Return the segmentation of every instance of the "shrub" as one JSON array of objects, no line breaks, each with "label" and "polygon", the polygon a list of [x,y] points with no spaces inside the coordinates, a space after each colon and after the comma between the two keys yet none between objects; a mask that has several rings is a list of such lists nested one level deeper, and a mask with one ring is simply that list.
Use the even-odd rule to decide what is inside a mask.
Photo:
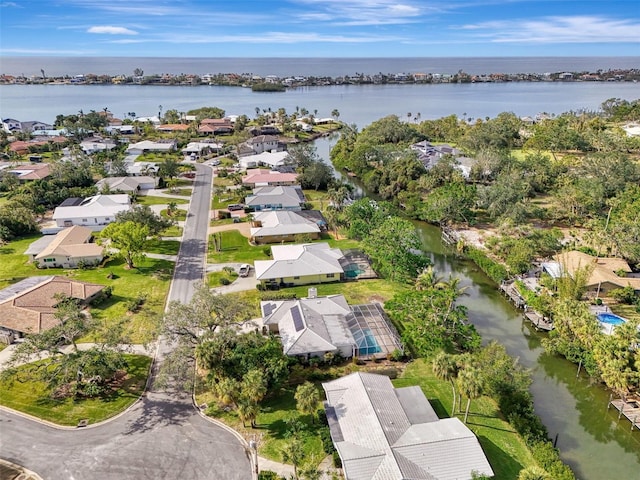
[{"label": "shrub", "polygon": [[404,361],[406,357],[404,352],[400,349],[396,349],[391,353],[390,357],[392,361],[399,362]]},{"label": "shrub", "polygon": [[264,470],[259,472],[258,476],[258,480],[279,480],[283,477],[278,476],[276,472],[268,470]]},{"label": "shrub", "polygon": [[633,305],[637,302],[638,298],[633,287],[631,285],[627,285],[626,287],[620,288],[615,289],[610,292],[611,296],[616,300],[621,303],[629,305]]},{"label": "shrub", "polygon": [[500,283],[508,277],[506,268],[502,265],[492,260],[483,252],[477,248],[466,246],[465,252],[469,259],[475,262],[481,270],[495,282]]},{"label": "shrub", "polygon": [[224,286],[229,285],[231,283],[230,279],[229,279],[225,277],[221,277],[220,280],[220,284]]},{"label": "shrub", "polygon": [[130,300],[126,303],[127,311],[133,313],[137,312],[144,303],[145,303],[146,299],[146,294],[142,294]]},{"label": "shrub", "polygon": [[263,248],[263,253],[268,256],[271,257],[271,247],[268,246]]},{"label": "shrub", "polygon": [[[267,291],[260,294],[260,298],[262,301],[285,300],[292,299],[296,299],[298,295],[294,292],[286,291]],[[258,286],[262,286],[260,283]],[[261,290],[260,288],[257,289]]]}]

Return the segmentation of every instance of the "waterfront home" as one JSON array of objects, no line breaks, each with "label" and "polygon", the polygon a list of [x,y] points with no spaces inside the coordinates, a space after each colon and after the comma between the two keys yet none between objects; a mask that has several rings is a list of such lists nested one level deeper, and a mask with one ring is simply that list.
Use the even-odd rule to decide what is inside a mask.
[{"label": "waterfront home", "polygon": [[246,141],[245,145],[249,147],[254,154],[259,154],[265,152],[272,152],[282,150],[278,137],[271,135],[260,135],[253,137]]},{"label": "waterfront home", "polygon": [[180,132],[188,130],[190,126],[186,124],[164,124],[160,125],[157,125],[156,128],[157,131],[168,133],[175,132]]},{"label": "waterfront home", "polygon": [[77,268],[81,265],[98,265],[104,257],[102,246],[92,242],[94,232],[89,228],[76,225],[62,230],[55,235],[46,235],[31,244],[29,248],[25,253],[29,255],[36,266],[40,268]]},{"label": "waterfront home", "polygon": [[128,176],[126,177],[106,177],[100,180],[95,184],[99,192],[109,191],[107,192],[133,193],[137,193],[143,190],[147,190],[154,189],[157,185],[157,179],[150,176]]},{"label": "waterfront home", "polygon": [[608,257],[595,257],[579,251],[571,251],[557,254],[551,262],[543,262],[542,267],[543,271],[554,278],[559,278],[563,275],[574,277],[579,270],[587,269],[588,275],[585,286],[590,294],[605,295],[614,289],[632,286],[636,292],[640,294],[640,276],[634,274],[626,261],[620,258]]},{"label": "waterfront home", "polygon": [[248,170],[246,174],[242,179],[242,184],[251,188],[266,186],[290,186],[297,184],[298,173],[282,173],[277,171],[262,169]]},{"label": "waterfront home", "polygon": [[70,198],[66,200],[54,210],[53,219],[58,227],[69,227],[74,225],[89,226],[93,231],[101,230],[108,224],[114,221],[117,213],[123,212],[129,210],[131,206],[130,197],[126,194],[118,194],[114,195],[97,195],[83,199],[81,198]]},{"label": "waterfront home", "polygon": [[262,166],[268,167],[272,169],[282,166],[284,166],[289,155],[287,151],[278,151],[276,152],[265,152],[258,154],[242,156],[238,159],[240,166],[245,169],[254,168]]},{"label": "waterfront home", "polygon": [[305,197],[302,189],[298,186],[266,186],[253,188],[253,194],[245,198],[245,205],[252,210],[257,212],[261,211],[282,210],[298,211],[302,210],[302,205],[305,201]]},{"label": "waterfront home", "polygon": [[10,118],[4,118],[6,119],[2,119],[2,128],[5,132],[10,134],[13,133],[17,132],[21,132],[21,122],[18,120]]},{"label": "waterfront home", "polygon": [[106,139],[99,137],[91,137],[84,140],[79,144],[85,154],[91,154],[104,151],[108,151],[112,150],[116,147],[116,143],[110,139]]},{"label": "waterfront home", "polygon": [[331,248],[328,243],[314,243],[312,244],[278,245],[271,247],[272,260],[256,260],[254,263],[256,278],[262,285],[268,288],[277,288],[281,286],[308,285],[306,284],[325,283],[339,281],[344,279],[344,269],[342,264],[346,261],[343,252],[337,248]]},{"label": "waterfront home", "polygon": [[200,125],[198,129],[198,133],[210,135],[229,134],[233,133],[234,127],[232,120],[229,118],[225,118],[221,119],[203,119],[200,123]]},{"label": "waterfront home", "polygon": [[279,336],[283,346],[283,351],[286,355],[305,358],[317,357],[322,358],[327,354],[338,354],[344,358],[356,357],[360,358],[383,357],[397,349],[403,349],[395,331],[380,304],[371,304],[350,306],[342,294],[317,297],[315,288],[309,288],[309,297],[301,299],[262,301],[261,306],[263,321],[269,332]]},{"label": "waterfront home", "polygon": [[83,282],[60,276],[36,276],[27,278],[19,282],[0,290],[0,328],[9,331],[12,336],[21,337],[25,334],[37,334],[57,326],[60,322],[55,318],[56,308],[62,298],[71,298],[76,299],[82,304],[86,304],[99,295],[105,287],[104,285]]},{"label": "waterfront home", "polygon": [[[298,235],[303,235],[307,236],[312,240],[320,238],[321,230],[321,226],[327,225],[319,211],[305,211],[301,212],[285,211],[266,211],[254,214],[251,222],[250,237],[251,242],[257,244],[261,244],[287,242],[295,241]],[[309,212],[315,212],[321,219],[312,219],[306,214]]]},{"label": "waterfront home", "polygon": [[440,480],[471,480],[475,475],[494,476],[493,471],[474,433],[457,418],[439,419],[419,386],[394,388],[388,376],[370,373],[358,372],[322,384],[327,399],[324,405],[332,440],[341,459],[345,480],[372,480],[376,479],[399,480],[409,479]]}]

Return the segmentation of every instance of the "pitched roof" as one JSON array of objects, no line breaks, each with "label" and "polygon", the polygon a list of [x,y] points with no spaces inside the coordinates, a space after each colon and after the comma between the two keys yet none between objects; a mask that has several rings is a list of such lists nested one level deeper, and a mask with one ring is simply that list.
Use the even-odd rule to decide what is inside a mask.
[{"label": "pitched roof", "polygon": [[18,176],[19,180],[36,180],[40,179],[45,178],[50,175],[51,171],[51,165],[46,163],[41,164],[22,164],[8,170],[10,172]]},{"label": "pitched roof", "polygon": [[342,346],[356,346],[356,342],[347,324],[346,317],[351,314],[351,310],[343,295],[331,295],[331,296],[280,301],[271,301],[261,302],[261,307],[264,317],[264,324],[277,324],[284,351],[286,355],[300,355],[317,352],[334,351]]},{"label": "pitched roof", "polygon": [[97,195],[84,199],[80,204],[71,206],[59,206],[54,210],[53,219],[78,218],[86,216],[114,216],[118,213],[129,209],[130,205],[130,200],[128,194],[116,194],[112,195]]},{"label": "pitched roof", "polygon": [[587,282],[587,286],[595,286],[599,284],[608,282],[621,287],[629,285],[633,286],[635,290],[640,290],[640,278],[632,278],[622,277],[617,274],[617,271],[632,272],[627,262],[623,259],[611,257],[595,257],[579,251],[574,250],[556,255],[554,259],[559,265],[560,271],[565,271],[568,275],[573,276],[578,270],[587,267],[592,268],[591,274]]},{"label": "pitched roof", "polygon": [[103,255],[103,247],[95,243],[88,243],[93,234],[92,230],[86,227],[80,226],[73,226],[60,231],[51,242],[34,258],[39,259],[55,255],[62,255],[73,258]]},{"label": "pitched roof", "polygon": [[105,288],[103,285],[82,282],[59,276],[44,276],[40,277],[30,277],[0,291],[0,326],[16,331],[32,334],[47,330],[57,325],[58,321],[55,317],[55,306],[60,302],[55,298],[58,294],[81,300],[87,300]]},{"label": "pitched roof", "polygon": [[261,223],[261,227],[254,227],[250,229],[251,237],[264,237],[278,235],[290,235],[310,233],[319,233],[320,231],[318,224],[292,211],[268,211],[254,214],[254,220]]},{"label": "pitched roof", "polygon": [[453,480],[472,479],[472,471],[491,476],[493,472],[474,434],[457,418],[439,420],[419,387],[395,389],[387,376],[358,372],[323,384],[327,400],[325,404],[332,438],[341,458],[346,479],[368,479],[385,480],[417,479],[426,480]]},{"label": "pitched roof", "polygon": [[304,202],[304,195],[301,189],[293,186],[265,186],[253,188],[253,195],[247,196],[244,203],[248,206],[278,205],[282,208],[287,207],[295,207]]},{"label": "pitched roof", "polygon": [[96,184],[96,186],[100,191],[103,185],[108,185],[110,190],[131,191],[135,191],[139,190],[141,184],[146,183],[150,183],[155,184],[155,178],[148,176],[137,176],[133,177],[106,177],[100,180]]},{"label": "pitched roof", "polygon": [[254,264],[257,280],[277,279],[287,277],[332,274],[341,274],[345,272],[339,261],[344,255],[340,249],[332,248],[326,243],[315,243],[311,244],[279,245],[271,247],[273,260],[267,261],[256,260]]},{"label": "pitched roof", "polygon": [[292,183],[297,181],[298,175],[297,173],[281,173],[276,171],[266,170],[258,170],[256,171],[248,172],[246,176],[242,180],[243,184],[263,184],[267,185],[273,183]]}]

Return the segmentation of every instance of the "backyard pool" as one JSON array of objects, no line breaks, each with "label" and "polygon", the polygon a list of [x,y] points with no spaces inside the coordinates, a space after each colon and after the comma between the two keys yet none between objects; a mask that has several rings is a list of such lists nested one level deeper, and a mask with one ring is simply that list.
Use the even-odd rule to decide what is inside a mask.
[{"label": "backyard pool", "polygon": [[356,342],[358,346],[358,355],[371,355],[382,351],[376,340],[374,335],[371,329],[363,329],[360,338],[356,338]]},{"label": "backyard pool", "polygon": [[363,266],[353,263],[349,264],[344,267],[345,276],[352,279],[357,277],[362,274],[365,273]]},{"label": "backyard pool", "polygon": [[598,320],[603,324],[616,326],[625,323],[626,321],[625,319],[614,314],[610,313],[601,313],[597,315]]}]

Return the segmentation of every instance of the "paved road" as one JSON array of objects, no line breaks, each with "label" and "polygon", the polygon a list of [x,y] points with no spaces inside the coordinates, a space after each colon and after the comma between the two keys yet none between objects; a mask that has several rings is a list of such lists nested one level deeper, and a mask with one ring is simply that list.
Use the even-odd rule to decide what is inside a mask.
[{"label": "paved road", "polygon": [[[0,457],[33,470],[47,480],[112,480],[176,479],[185,480],[208,479],[243,480],[252,478],[250,462],[243,446],[233,434],[201,417],[192,406],[190,396],[169,391],[155,391],[153,386],[143,399],[130,410],[116,419],[99,426],[75,430],[62,430],[53,428],[5,411],[0,411]],[[209,205],[212,173],[209,167],[197,166],[197,177],[184,233],[184,241],[180,251],[169,299],[187,302],[193,294],[193,286],[203,278],[207,237]],[[160,339],[158,353],[159,362],[170,348]]]}]

